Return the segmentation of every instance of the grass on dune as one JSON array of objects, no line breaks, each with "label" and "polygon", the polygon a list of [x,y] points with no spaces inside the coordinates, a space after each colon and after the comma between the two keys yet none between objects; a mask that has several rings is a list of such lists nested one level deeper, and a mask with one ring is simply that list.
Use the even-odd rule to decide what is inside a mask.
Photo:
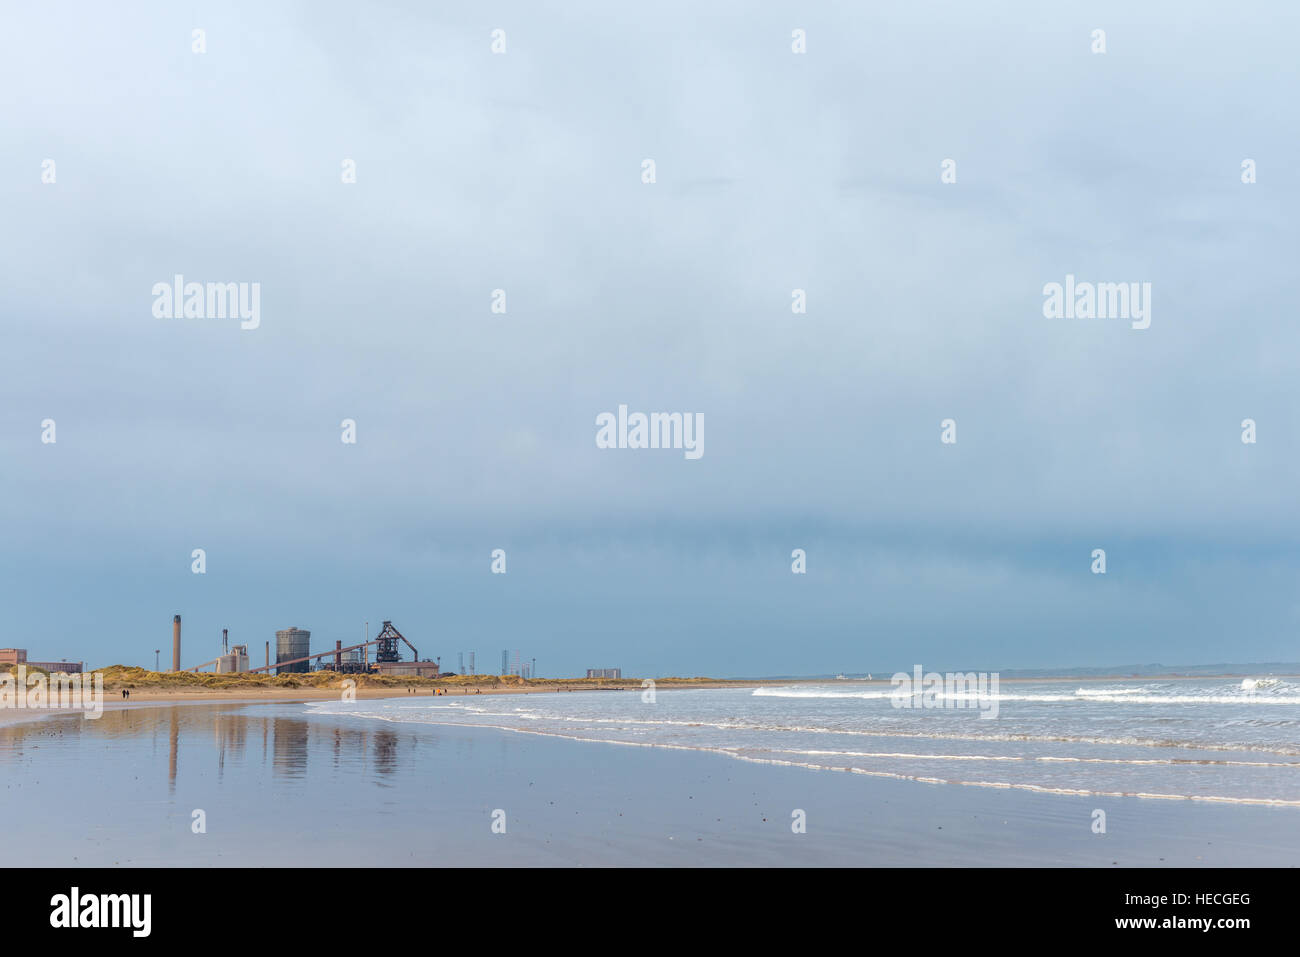
[{"label": "grass on dune", "polygon": [[[436,678],[365,674],[344,674],[328,671],[276,675],[239,673],[219,674],[211,672],[157,672],[136,666],[112,665],[97,670],[104,675],[105,688],[160,691],[290,689],[335,689],[346,679],[355,680],[357,688],[442,688],[446,689],[503,688],[513,689],[558,687],[573,688],[640,688],[642,679],[533,678],[525,679],[516,675],[453,675]],[[704,678],[656,678],[656,684],[665,685],[710,681]]]}]

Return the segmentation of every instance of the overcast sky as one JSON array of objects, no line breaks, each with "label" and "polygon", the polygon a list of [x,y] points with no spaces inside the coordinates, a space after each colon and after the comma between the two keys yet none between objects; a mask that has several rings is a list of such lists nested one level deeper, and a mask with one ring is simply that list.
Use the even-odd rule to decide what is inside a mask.
[{"label": "overcast sky", "polygon": [[[0,318],[0,515],[6,644],[45,658],[149,664],[183,614],[186,667],[215,656],[223,627],[255,649],[291,624],[312,630],[315,650],[391,619],[427,657],[477,651],[479,671],[498,670],[501,648],[518,649],[547,676],[615,666],[631,674],[768,674],[1300,659],[1297,264],[1296,5],[1182,3],[995,4],[599,3],[21,5],[0,34]],[[704,415],[704,454],[595,447],[596,417],[619,408]],[[152,287],[179,274],[193,281],[260,283],[260,322],[154,318]],[[1151,282],[1151,328],[1122,321],[1044,318],[1044,283]],[[492,549],[506,549],[507,574],[490,574]],[[942,419],[957,420],[957,444],[940,443]],[[791,574],[792,549],[807,550],[807,574]],[[807,314],[791,313],[791,290],[807,290]],[[206,549],[207,574],[191,574],[192,549]],[[1106,549],[1107,574],[1091,574],[1094,548]],[[1258,442],[1242,444],[1242,419],[1256,420]],[[807,54],[791,52],[793,29],[806,30]],[[507,291],[506,315],[489,310],[496,288]],[[946,158],[957,161],[957,183],[939,181]],[[345,418],[357,422],[357,444],[340,441]],[[1241,183],[1245,158],[1256,161],[1258,183]]]}]

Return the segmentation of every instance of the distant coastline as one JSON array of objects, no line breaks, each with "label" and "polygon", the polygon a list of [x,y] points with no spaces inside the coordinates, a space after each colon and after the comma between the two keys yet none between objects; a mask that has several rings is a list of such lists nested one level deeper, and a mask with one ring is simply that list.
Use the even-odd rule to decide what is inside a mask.
[{"label": "distant coastline", "polygon": [[[104,675],[104,693],[110,704],[128,700],[121,692],[128,691],[130,702],[205,700],[276,701],[334,699],[347,689],[358,698],[408,696],[445,696],[643,691],[645,678],[634,677],[618,679],[582,678],[523,678],[513,675],[453,675],[436,678],[348,674],[324,671],[278,675],[186,672],[157,672],[137,667],[114,665],[97,670]],[[1180,668],[1163,671],[1069,669],[1059,672],[1001,671],[1001,682],[1019,684],[1053,680],[1096,682],[1142,679],[1169,681],[1271,676],[1300,677],[1300,663],[1272,663],[1257,665],[1206,666],[1202,673]],[[837,676],[774,676],[753,678],[663,677],[653,678],[655,690],[692,689],[752,688],[775,684],[866,684],[890,686],[891,672]]]},{"label": "distant coastline", "polygon": [[[1300,676],[1300,662],[1266,662],[1262,663],[1217,663],[1205,665],[1189,665],[1169,666],[1158,663],[1139,665],[1121,665],[1092,668],[1080,667],[1057,669],[1031,669],[1017,668],[997,669],[966,667],[926,667],[925,671],[952,672],[984,671],[998,674],[1002,681],[1064,680],[1127,680],[1145,678],[1165,680],[1182,679],[1205,679],[1264,676]],[[845,680],[861,681],[870,680],[887,682],[893,672],[882,670],[871,672],[813,675],[782,675],[735,679],[742,681],[770,682],[775,681],[790,681],[819,682]]]}]

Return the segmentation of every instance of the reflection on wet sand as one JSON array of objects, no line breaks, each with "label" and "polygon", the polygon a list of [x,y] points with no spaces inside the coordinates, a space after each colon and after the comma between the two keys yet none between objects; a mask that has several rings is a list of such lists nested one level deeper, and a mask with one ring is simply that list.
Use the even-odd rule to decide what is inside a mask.
[{"label": "reflection on wet sand", "polygon": [[[157,748],[159,735],[166,732],[168,752],[167,772],[169,793],[174,793],[184,751],[188,757],[185,766],[197,773],[212,767],[221,781],[228,761],[233,768],[269,761],[273,776],[290,780],[304,777],[311,758],[335,770],[367,771],[376,776],[388,776],[398,770],[403,751],[399,735],[388,727],[345,727],[332,722],[322,723],[297,717],[272,716],[246,713],[244,705],[196,705],[128,708],[107,711],[97,720],[87,720],[79,716],[59,716],[47,721],[0,724],[0,766],[22,763],[50,737],[63,738],[75,736],[102,744],[102,739],[150,739]],[[261,755],[249,754],[248,742],[261,734]]]}]

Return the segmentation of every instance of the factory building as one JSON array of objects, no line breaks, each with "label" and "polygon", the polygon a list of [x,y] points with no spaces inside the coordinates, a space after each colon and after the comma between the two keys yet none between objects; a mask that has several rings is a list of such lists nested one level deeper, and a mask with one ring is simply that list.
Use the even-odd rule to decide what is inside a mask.
[{"label": "factory building", "polygon": [[617,679],[621,679],[621,669],[617,668],[611,669],[587,669],[586,674],[586,678]]},{"label": "factory building", "polygon": [[221,673],[243,673],[249,671],[250,663],[247,645],[232,645],[230,652],[219,657],[216,664],[216,672]]},{"label": "factory building", "polygon": [[333,655],[317,659],[313,667],[314,671],[326,671],[344,674],[357,674],[370,673],[371,669],[363,653],[363,649],[355,648],[346,651],[342,650],[342,642],[336,640],[335,645],[336,650]]},{"label": "factory building", "polygon": [[78,674],[83,672],[83,663],[62,661],[58,662],[46,662],[29,660],[27,649],[8,648],[0,650],[0,667],[5,667],[13,665],[25,665],[31,668],[36,668],[47,672],[58,673]]},{"label": "factory building", "polygon": [[437,678],[440,672],[439,665],[434,661],[425,660],[421,661],[378,662],[375,667],[377,674],[410,677],[424,677]]},{"label": "factory building", "polygon": [[306,673],[310,671],[310,662],[301,661],[281,667],[279,662],[308,657],[310,653],[310,631],[293,627],[276,632],[276,674],[295,673]]}]

